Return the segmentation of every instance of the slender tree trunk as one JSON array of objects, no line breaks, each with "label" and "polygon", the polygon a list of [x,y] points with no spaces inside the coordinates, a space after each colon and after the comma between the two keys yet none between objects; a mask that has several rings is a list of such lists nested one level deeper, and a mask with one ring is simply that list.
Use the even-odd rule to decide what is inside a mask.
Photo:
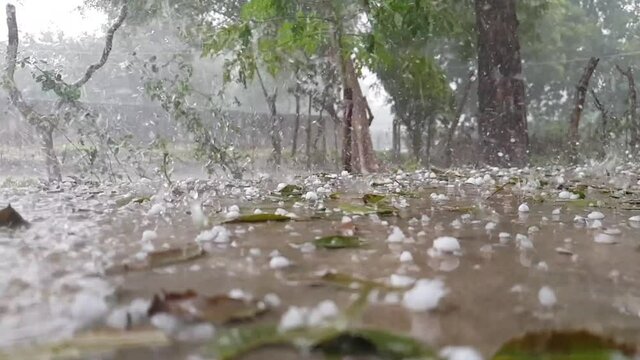
[{"label": "slender tree trunk", "polygon": [[318,130],[317,131],[313,141],[313,153],[318,155],[318,162],[323,165],[325,160],[323,151],[320,155],[318,149],[318,143],[321,138],[326,142],[325,137],[326,126],[326,122],[323,116],[324,114],[324,104],[326,100],[326,93],[323,92],[322,102],[320,108],[318,116],[317,125]]},{"label": "slender tree trunk", "polygon": [[433,115],[430,115],[428,118],[425,149],[425,154],[423,158],[421,163],[424,167],[428,167],[431,163],[431,149],[434,136],[433,132],[435,131],[434,123],[435,125],[435,119]]},{"label": "slender tree trunk", "polygon": [[476,0],[477,43],[478,51],[478,87],[479,109],[478,127],[484,161],[491,166],[525,166],[528,162],[528,143],[526,113],[525,93],[520,52],[520,46],[517,32],[518,24],[515,0]]},{"label": "slender tree trunk", "polygon": [[277,87],[271,95],[266,88],[259,69],[256,67],[255,71],[258,79],[270,112],[270,134],[273,151],[273,157],[274,161],[277,166],[281,165],[282,153],[282,120],[280,116],[278,116],[277,109],[277,97],[278,91]]},{"label": "slender tree trunk", "polygon": [[413,156],[416,162],[420,162],[422,153],[423,146],[423,142],[424,130],[421,123],[417,123],[412,127],[412,131],[409,131]]},{"label": "slender tree trunk", "polygon": [[394,117],[392,127],[392,158],[394,162],[400,162],[401,144],[401,122],[398,117]]},{"label": "slender tree trunk", "polygon": [[311,168],[311,159],[312,125],[312,101],[313,99],[311,94],[309,94],[308,101],[307,123],[306,128],[306,168],[309,169]]},{"label": "slender tree trunk", "polygon": [[458,105],[450,126],[447,136],[445,146],[445,166],[449,168],[452,164],[453,150],[453,139],[456,131],[465,106],[468,100],[472,83],[475,75],[475,71],[471,71],[469,75],[468,80],[465,85],[462,91],[462,96]]},{"label": "slender tree trunk", "polygon": [[592,88],[591,93],[594,99],[594,106],[600,111],[601,115],[601,121],[600,144],[598,151],[599,158],[603,158],[606,154],[606,150],[608,139],[607,128],[608,130],[608,113],[605,107],[601,102]]},{"label": "slender tree trunk", "polygon": [[352,157],[352,153],[353,147],[352,143],[353,139],[352,133],[353,129],[352,125],[353,121],[353,94],[351,88],[344,88],[344,114],[343,131],[342,138],[343,136],[342,150],[342,163],[343,169],[349,172],[353,172]]},{"label": "slender tree trunk", "polygon": [[297,150],[297,145],[298,135],[300,124],[300,86],[296,84],[295,96],[294,94],[295,100],[295,118],[293,134],[292,147],[291,154],[292,158],[295,158]]},{"label": "slender tree trunk", "polygon": [[577,162],[578,158],[578,145],[580,140],[579,137],[579,125],[586,98],[586,95],[590,79],[598,64],[599,60],[598,58],[592,57],[589,61],[584,70],[576,89],[574,108],[570,118],[570,121],[568,134],[569,148],[569,160],[573,163]]},{"label": "slender tree trunk", "polygon": [[637,116],[637,93],[635,85],[635,79],[633,73],[633,69],[629,66],[627,70],[623,70],[619,65],[616,65],[617,70],[627,79],[629,90],[628,99],[629,113],[628,117],[629,123],[629,127],[631,134],[629,142],[629,146],[634,150],[640,143],[640,127],[638,123]]},{"label": "slender tree trunk", "polygon": [[47,170],[48,180],[60,182],[62,179],[61,168],[54,147],[53,135],[54,127],[50,125],[43,119],[43,123],[37,127],[37,131],[40,138],[41,148],[45,158],[45,162]]}]

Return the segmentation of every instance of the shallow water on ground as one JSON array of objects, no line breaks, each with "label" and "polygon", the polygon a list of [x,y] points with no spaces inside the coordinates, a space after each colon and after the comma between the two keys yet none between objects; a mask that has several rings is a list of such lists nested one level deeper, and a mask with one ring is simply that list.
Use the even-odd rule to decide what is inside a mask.
[{"label": "shallow water on ground", "polygon": [[[0,206],[9,203],[34,225],[28,230],[0,231],[0,347],[21,346],[68,338],[87,329],[102,328],[111,311],[139,299],[149,299],[163,291],[179,292],[191,289],[208,296],[234,291],[260,298],[272,292],[283,302],[256,321],[277,323],[289,306],[311,306],[330,298],[343,310],[354,298],[355,292],[330,286],[311,286],[322,272],[330,270],[388,284],[393,273],[413,279],[442,279],[448,292],[433,311],[413,312],[402,306],[400,292],[375,291],[361,320],[364,325],[396,331],[413,337],[437,349],[452,345],[471,346],[488,358],[506,341],[527,331],[543,329],[587,329],[633,343],[640,341],[640,270],[639,266],[640,225],[627,220],[640,212],[626,209],[606,192],[637,181],[635,173],[627,172],[614,179],[585,176],[575,182],[592,185],[586,191],[587,200],[566,201],[557,199],[563,185],[554,184],[558,175],[551,170],[507,171],[487,170],[483,183],[467,184],[467,177],[482,177],[483,173],[432,174],[428,172],[363,178],[314,176],[288,180],[314,192],[318,199],[287,201],[269,196],[279,181],[268,179],[240,184],[221,181],[184,180],[171,189],[148,182],[131,185],[87,184],[70,181],[55,189],[31,184],[0,189]],[[203,243],[206,256],[165,267],[114,274],[108,271],[113,266],[142,257],[149,246],[142,238],[144,230],[153,230],[158,237],[150,240],[154,249],[191,245],[202,229],[195,226],[189,213],[195,199],[214,222],[221,222],[228,206],[239,205],[242,214],[283,208],[298,215],[304,221],[222,225],[232,233],[228,243]],[[354,249],[314,249],[302,245],[318,237],[336,234],[343,221],[342,204],[361,204],[364,193],[386,193],[399,210],[397,216],[351,216],[364,246]],[[174,359],[200,352],[198,347],[178,345],[113,352],[100,357],[124,359],[145,358]],[[435,254],[429,250],[439,236],[457,237],[461,250],[454,254]],[[248,356],[257,359],[301,358],[290,351],[265,350]],[[538,294],[542,287],[551,288],[557,300],[551,307],[541,304]],[[275,250],[293,264],[279,270],[269,266]],[[494,193],[498,185],[516,175],[522,182]],[[388,241],[395,225],[405,234],[399,242]],[[630,185],[625,200],[636,198],[637,185]],[[604,219],[587,219],[593,211],[602,212]],[[411,252],[412,261],[400,261],[402,252]],[[544,178],[553,184],[541,187],[538,180]],[[517,211],[527,201],[530,212]],[[150,196],[150,201],[123,201]],[[600,200],[606,202],[595,208],[587,206]],[[331,200],[330,193],[340,194]]]}]

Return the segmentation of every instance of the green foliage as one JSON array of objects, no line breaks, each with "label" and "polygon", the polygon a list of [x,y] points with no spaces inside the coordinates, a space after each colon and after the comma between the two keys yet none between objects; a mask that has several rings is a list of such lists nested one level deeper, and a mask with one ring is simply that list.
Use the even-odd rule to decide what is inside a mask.
[{"label": "green foliage", "polygon": [[63,102],[70,102],[79,100],[81,95],[80,89],[76,86],[65,83],[62,79],[62,75],[54,71],[46,70],[39,70],[42,72],[37,75],[34,72],[33,76],[36,82],[40,83],[41,87],[44,92],[53,91]]}]

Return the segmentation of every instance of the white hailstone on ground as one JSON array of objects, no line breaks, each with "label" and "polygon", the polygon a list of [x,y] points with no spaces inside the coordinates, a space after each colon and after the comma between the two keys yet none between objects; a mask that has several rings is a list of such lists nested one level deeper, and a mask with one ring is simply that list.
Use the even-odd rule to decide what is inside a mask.
[{"label": "white hailstone on ground", "polygon": [[142,237],[141,241],[144,242],[149,242],[157,239],[158,237],[156,231],[152,230],[145,230],[142,235]]},{"label": "white hailstone on ground", "polygon": [[599,220],[593,220],[589,225],[590,228],[594,229],[598,229],[602,227],[603,225],[601,221]]},{"label": "white hailstone on ground", "polygon": [[151,317],[150,321],[152,325],[159,329],[165,333],[171,335],[175,334],[181,326],[181,321],[174,316],[166,313],[158,313]]},{"label": "white hailstone on ground", "polygon": [[403,251],[400,255],[400,261],[405,263],[414,261],[413,260],[413,257],[410,251]]},{"label": "white hailstone on ground", "polygon": [[417,226],[420,222],[417,218],[413,217],[415,218],[411,218],[408,222],[409,225],[412,226]]},{"label": "white hailstone on ground", "polygon": [[614,236],[604,233],[598,233],[594,235],[594,240],[596,243],[603,244],[614,244],[618,243],[618,241]]},{"label": "white hailstone on ground", "polygon": [[414,284],[416,280],[415,278],[409,276],[396,274],[392,274],[389,279],[389,282],[392,287],[407,287]]},{"label": "white hailstone on ground", "polygon": [[571,192],[564,190],[559,193],[558,196],[561,199],[570,199],[573,194]]},{"label": "white hailstone on ground", "polygon": [[580,196],[579,194],[571,194],[570,198],[568,199],[573,200],[577,200],[581,197]]},{"label": "white hailstone on ground", "polygon": [[451,227],[455,229],[461,229],[462,227],[462,222],[458,219],[454,219],[450,224]]},{"label": "white hailstone on ground", "polygon": [[494,252],[493,247],[491,244],[486,244],[482,246],[481,246],[479,250],[482,253],[486,254],[490,254]]},{"label": "white hailstone on ground", "polygon": [[262,254],[262,250],[258,248],[250,248],[249,251],[249,255],[255,257],[257,257],[261,255]]},{"label": "white hailstone on ground", "polygon": [[485,226],[485,230],[490,231],[495,230],[495,229],[497,225],[495,222],[488,222]]},{"label": "white hailstone on ground", "polygon": [[437,238],[433,242],[433,247],[437,252],[444,253],[451,253],[459,251],[461,248],[458,239],[454,237],[448,236],[442,236]]},{"label": "white hailstone on ground", "polygon": [[348,177],[350,175],[348,171],[344,170],[343,170],[340,175],[342,177]]},{"label": "white hailstone on ground", "polygon": [[312,191],[310,191],[305,194],[304,194],[303,198],[308,201],[316,201],[318,200],[318,196],[316,192]]},{"label": "white hailstone on ground", "polygon": [[561,211],[561,208],[556,208],[554,209],[553,209],[551,214],[554,215],[560,215]]},{"label": "white hailstone on ground", "polygon": [[174,336],[176,340],[182,342],[186,342],[199,343],[207,341],[213,338],[215,334],[215,328],[212,324],[208,323],[200,323],[196,324],[185,324],[185,326],[181,327],[178,331]]},{"label": "white hailstone on ground", "polygon": [[283,190],[287,185],[286,183],[279,183],[276,188],[276,192],[279,192]]},{"label": "white hailstone on ground", "polygon": [[264,212],[260,209],[258,208],[254,210],[254,214],[259,215],[259,214],[263,214]]},{"label": "white hailstone on ground", "polygon": [[147,216],[154,216],[159,215],[165,212],[166,209],[164,205],[160,203],[157,203],[153,205],[152,206],[147,213]]},{"label": "white hailstone on ground", "polygon": [[115,309],[110,313],[105,322],[107,326],[116,329],[123,330],[127,328],[129,319],[127,308],[120,307],[120,308]]},{"label": "white hailstone on ground", "polygon": [[232,233],[223,226],[218,225],[211,228],[213,229],[203,231],[196,237],[195,242],[207,242],[224,243],[228,243],[230,240],[231,234]]},{"label": "white hailstone on ground", "polygon": [[[430,217],[428,215],[424,214],[421,216],[421,220],[422,225],[428,225],[430,221]],[[639,222],[640,220],[640,219],[638,220]]]},{"label": "white hailstone on ground", "polygon": [[620,229],[616,228],[606,228],[608,229],[604,229],[604,233],[608,235],[621,235],[622,233],[622,231]]},{"label": "white hailstone on ground", "polygon": [[525,235],[521,234],[517,234],[515,239],[517,247],[522,250],[532,249],[534,248],[533,244],[529,238]]},{"label": "white hailstone on ground", "polygon": [[240,214],[238,206],[234,205],[230,207],[229,207],[226,212],[225,215],[225,219],[228,220],[233,220],[238,218],[239,216],[240,218]]},{"label": "white hailstone on ground", "polygon": [[445,289],[444,284],[441,280],[421,279],[416,282],[413,288],[405,292],[403,296],[402,303],[404,307],[412,311],[426,311],[434,309],[438,306],[439,301],[449,292]]},{"label": "white hailstone on ground", "polygon": [[306,242],[299,247],[300,252],[305,253],[310,253],[315,251],[316,250],[316,246],[312,243],[308,242]]},{"label": "white hailstone on ground", "polygon": [[282,302],[280,298],[277,294],[273,293],[269,293],[264,296],[263,300],[269,307],[273,308],[278,307],[280,306]]},{"label": "white hailstone on ground", "polygon": [[537,269],[543,271],[548,271],[548,266],[546,262],[542,261],[536,265],[536,267]]},{"label": "white hailstone on ground", "polygon": [[511,236],[511,234],[506,232],[500,232],[498,235],[499,238],[504,239],[509,239]]},{"label": "white hailstone on ground", "polygon": [[587,217],[591,220],[601,220],[605,218],[605,216],[602,212],[594,211],[590,213],[589,213]]},{"label": "white hailstone on ground", "polygon": [[326,324],[328,320],[334,319],[338,316],[339,312],[338,308],[334,302],[330,300],[325,300],[320,302],[317,306],[310,310],[307,320],[307,324],[310,326],[315,327]]},{"label": "white hailstone on ground", "polygon": [[528,213],[530,211],[529,207],[527,203],[522,203],[518,208],[518,212],[523,213]]},{"label": "white hailstone on ground", "polygon": [[344,224],[351,223],[353,221],[351,217],[347,216],[343,216],[341,220],[341,223]]},{"label": "white hailstone on ground", "polygon": [[291,266],[291,261],[285,257],[281,256],[276,256],[272,258],[271,259],[269,265],[271,269],[280,269],[285,268]]},{"label": "white hailstone on ground", "polygon": [[204,227],[208,226],[208,219],[204,213],[202,209],[201,204],[195,201],[191,203],[190,207],[192,223],[197,227]]},{"label": "white hailstone on ground", "polygon": [[581,216],[577,215],[576,214],[573,220],[576,223],[585,223],[585,218]]},{"label": "white hailstone on ground", "polygon": [[636,215],[631,217],[628,219],[630,222],[640,222],[640,215]]},{"label": "white hailstone on ground", "polygon": [[87,292],[82,292],[77,294],[76,294],[70,310],[72,318],[75,321],[79,328],[84,328],[101,322],[108,314],[108,306],[103,297],[93,293]]},{"label": "white hailstone on ground", "polygon": [[276,214],[274,215],[286,216],[288,213],[288,211],[284,209],[280,208],[277,208],[274,213]]},{"label": "white hailstone on ground", "polygon": [[394,243],[396,243],[403,242],[406,238],[405,234],[402,231],[398,226],[392,226],[392,230],[387,239],[387,242]]},{"label": "white hailstone on ground", "polygon": [[305,326],[309,315],[309,309],[302,307],[291,306],[282,316],[279,323],[278,328],[279,332],[285,332],[291,330],[297,329]]},{"label": "white hailstone on ground", "polygon": [[421,231],[416,234],[419,237],[426,237],[426,235],[427,235],[425,231]]},{"label": "white hailstone on ground", "polygon": [[442,349],[439,354],[442,359],[449,360],[483,360],[482,355],[475,349],[470,347],[458,346],[449,346]]},{"label": "white hailstone on ground", "polygon": [[551,307],[556,304],[557,300],[555,293],[551,288],[547,286],[542,286],[538,292],[538,299],[540,304],[546,307]]}]

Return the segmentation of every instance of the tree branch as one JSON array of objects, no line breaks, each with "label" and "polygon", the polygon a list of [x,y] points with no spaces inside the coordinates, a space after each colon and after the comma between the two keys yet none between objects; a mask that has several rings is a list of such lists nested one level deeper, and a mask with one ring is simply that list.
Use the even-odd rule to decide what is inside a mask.
[{"label": "tree branch", "polygon": [[111,26],[108,30],[102,55],[100,59],[97,63],[90,65],[87,69],[83,77],[72,85],[78,88],[82,86],[88,82],[95,72],[105,65],[112,49],[113,39],[116,31],[120,28],[127,16],[128,8],[126,4],[121,8],[120,13],[116,21]]},{"label": "tree branch", "polygon": [[24,100],[21,92],[16,85],[14,78],[17,60],[17,56],[19,41],[16,12],[15,6],[10,4],[6,4],[6,16],[8,31],[8,43],[7,47],[5,77],[3,82],[3,86],[9,93],[11,102],[28,121],[34,111]]}]

